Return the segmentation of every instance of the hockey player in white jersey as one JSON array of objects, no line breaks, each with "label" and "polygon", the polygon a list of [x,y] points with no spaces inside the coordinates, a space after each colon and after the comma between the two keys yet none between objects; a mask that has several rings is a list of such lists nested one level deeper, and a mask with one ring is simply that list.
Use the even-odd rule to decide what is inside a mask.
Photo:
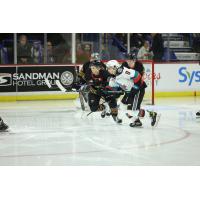
[{"label": "hockey player in white jersey", "polygon": [[[127,114],[128,117],[133,119],[133,122],[129,124],[132,127],[137,127],[142,126],[142,122],[140,121],[140,117],[144,117],[145,115],[145,110],[143,109],[138,109],[138,104],[142,104],[141,103],[144,97],[140,98],[140,91],[143,87],[144,82],[140,73],[132,69],[129,69],[125,67],[120,65],[116,60],[110,60],[107,64],[107,69],[117,76],[115,78],[111,78],[109,82],[109,86],[113,88],[117,88],[119,87],[126,92],[131,92],[134,96],[133,101],[133,105],[132,109],[131,114]],[[151,119],[151,126],[155,126],[157,123],[157,113],[152,111],[148,111]]]}]

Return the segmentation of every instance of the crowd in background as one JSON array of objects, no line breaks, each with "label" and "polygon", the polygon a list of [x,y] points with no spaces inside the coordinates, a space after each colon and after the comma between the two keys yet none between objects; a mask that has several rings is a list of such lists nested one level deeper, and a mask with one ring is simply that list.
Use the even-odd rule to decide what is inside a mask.
[{"label": "crowd in background", "polygon": [[[162,59],[164,52],[164,46],[162,36],[161,34],[154,33],[150,34],[144,33],[146,34],[138,33],[134,33],[130,34],[130,51],[131,53],[135,53],[138,58],[138,59],[145,60],[149,60],[153,59],[155,61],[162,61]],[[110,40],[107,49],[103,48],[103,51],[101,52],[103,59],[107,60],[111,59],[115,59],[116,57],[119,59],[124,59],[126,58],[127,46],[127,34],[119,33],[117,34],[110,34],[108,40]]]},{"label": "crowd in background", "polygon": [[[65,63],[70,63],[71,61],[71,44],[70,42],[71,38],[71,34],[47,34],[46,53],[46,60],[45,62],[45,58],[44,34],[38,34],[17,34],[17,63],[20,64],[41,64],[46,63],[44,64]],[[13,34],[0,34],[0,63],[3,64],[13,64],[14,62],[14,45]]]},{"label": "crowd in background", "polygon": [[[20,64],[55,64],[70,63],[72,62],[71,57],[72,53],[71,42],[71,34],[58,34],[52,33],[47,35],[47,39],[46,50],[44,44],[44,34],[17,34],[17,63]],[[76,37],[76,63],[83,63],[87,61],[89,57],[92,52],[99,52],[101,56],[102,60],[116,59],[121,60],[126,58],[128,46],[127,41],[127,33],[116,33],[108,34],[110,33],[102,34],[101,41],[98,33],[86,33],[82,34],[77,32]],[[130,33],[130,53],[135,53],[138,59],[143,60],[153,60],[157,62],[163,61],[164,51],[165,51],[163,37],[162,39],[162,34],[154,33]],[[13,34],[0,34],[0,64],[10,64],[14,63],[14,51]],[[191,40],[191,34],[184,33],[183,36],[186,40],[190,41],[190,44],[195,52],[200,52],[200,34],[196,33],[192,34],[193,40]]]}]

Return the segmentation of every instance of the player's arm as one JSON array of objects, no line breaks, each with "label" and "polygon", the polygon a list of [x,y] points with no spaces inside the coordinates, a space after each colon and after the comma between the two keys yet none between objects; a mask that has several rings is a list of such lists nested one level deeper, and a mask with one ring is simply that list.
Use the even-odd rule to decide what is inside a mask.
[{"label": "player's arm", "polygon": [[85,76],[86,72],[89,67],[89,62],[85,63],[84,63],[78,75],[79,77],[85,80]]},{"label": "player's arm", "polygon": [[137,71],[133,70],[135,72],[131,73],[130,80],[132,80],[134,83],[134,87],[133,85],[134,89],[139,89],[140,89],[140,88],[142,84],[142,78],[141,74]]},{"label": "player's arm", "polygon": [[110,77],[109,80],[109,84],[107,85],[111,88],[113,89],[111,90],[118,90],[120,87],[120,85],[119,85],[114,77]]}]

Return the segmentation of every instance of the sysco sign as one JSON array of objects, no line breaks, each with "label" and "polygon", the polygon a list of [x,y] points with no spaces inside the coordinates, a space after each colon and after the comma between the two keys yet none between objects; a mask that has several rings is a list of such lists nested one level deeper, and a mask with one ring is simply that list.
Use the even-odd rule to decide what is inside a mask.
[{"label": "sysco sign", "polygon": [[180,67],[178,71],[180,76],[179,81],[179,82],[184,83],[188,83],[188,86],[191,86],[192,84],[192,83],[196,82],[200,83],[200,70],[191,70],[190,68],[184,67]]}]

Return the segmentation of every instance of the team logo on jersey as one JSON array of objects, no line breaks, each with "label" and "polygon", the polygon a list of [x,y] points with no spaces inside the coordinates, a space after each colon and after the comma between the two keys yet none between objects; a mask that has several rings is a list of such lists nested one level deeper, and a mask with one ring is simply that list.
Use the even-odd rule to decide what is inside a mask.
[{"label": "team logo on jersey", "polygon": [[130,72],[129,71],[125,71],[126,74],[130,75]]},{"label": "team logo on jersey", "polygon": [[0,73],[0,86],[7,86],[12,84],[12,78],[11,74],[7,73]]},{"label": "team logo on jersey", "polygon": [[74,80],[74,76],[70,71],[66,71],[64,72],[63,72],[60,78],[61,81],[63,85],[64,85],[68,86],[72,84]]}]

